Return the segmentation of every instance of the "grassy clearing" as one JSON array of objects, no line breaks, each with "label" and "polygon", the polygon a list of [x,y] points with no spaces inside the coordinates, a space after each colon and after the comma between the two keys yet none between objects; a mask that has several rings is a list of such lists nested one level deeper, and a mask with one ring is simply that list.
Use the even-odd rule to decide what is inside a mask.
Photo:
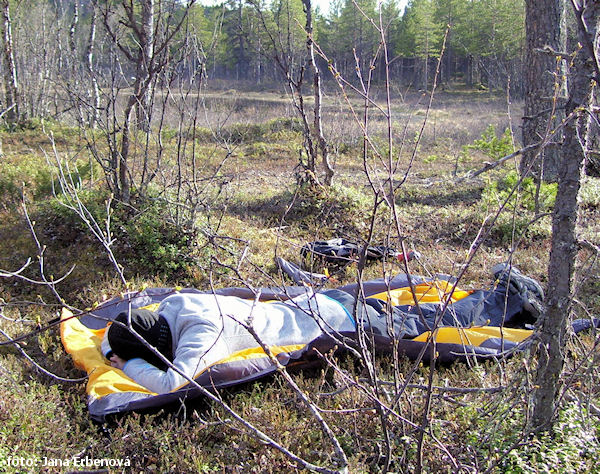
[{"label": "grassy clearing", "polygon": [[[189,286],[239,286],[245,280],[255,286],[282,284],[272,259],[276,254],[297,262],[300,248],[307,241],[338,236],[359,240],[367,235],[373,199],[363,171],[362,134],[342,102],[330,95],[326,109],[326,133],[331,137],[337,169],[336,184],[331,190],[295,188],[294,171],[303,142],[285,97],[275,94],[243,97],[229,92],[206,97],[207,126],[186,137],[194,140],[199,176],[208,178],[193,234],[178,233],[172,224],[177,212],[158,198],[174,197],[157,184],[152,200],[136,202],[133,210],[115,207],[112,217],[115,251],[131,287],[177,285]],[[477,180],[453,181],[458,177],[513,148],[501,135],[510,125],[504,99],[488,95],[444,92],[434,108],[406,180],[394,195],[399,228],[389,226],[389,208],[377,210],[374,242],[398,244],[400,238],[424,255],[410,267],[416,273],[457,273],[465,262],[484,221],[488,230],[460,285],[478,287],[490,285],[489,269],[515,251],[514,260],[521,270],[545,283],[550,233],[548,217],[533,221],[532,184],[524,183],[516,198],[506,192],[515,181],[514,162]],[[155,414],[134,414],[110,421],[110,437],[90,422],[85,407],[84,383],[65,383],[41,374],[12,347],[0,347],[0,458],[70,459],[74,457],[129,459],[132,472],[288,472],[296,469],[284,455],[258,441],[216,405],[200,401]],[[596,334],[571,339],[566,370],[568,389],[553,436],[522,439],[531,387],[531,362],[525,353],[508,360],[434,367],[433,385],[477,389],[505,388],[500,391],[438,392],[431,402],[430,427],[424,439],[423,462],[426,471],[589,472],[598,471],[600,425],[594,409],[599,405]],[[99,242],[52,194],[53,173],[44,152],[51,154],[51,141],[39,123],[26,128],[2,132],[3,150],[0,185],[4,197],[0,214],[0,269],[15,270],[39,255],[20,206],[24,181],[27,208],[44,251],[45,274],[57,278],[76,266],[59,288],[67,303],[83,308],[123,290]],[[317,369],[293,375],[303,391],[312,395],[348,456],[350,472],[376,472],[383,467],[385,441],[362,367],[341,357],[339,369]],[[331,467],[334,462],[333,450],[316,423],[281,377],[224,392],[223,397],[235,410],[286,447],[315,464]],[[409,473],[417,467],[417,447],[426,399],[422,386],[427,384],[431,368],[400,359],[397,373],[406,378],[414,372],[410,387],[397,397],[397,417],[386,418],[394,455],[390,469]],[[15,337],[56,316],[55,298],[47,291],[10,278],[1,280],[2,316],[0,329]],[[77,130],[58,124],[43,124],[46,131],[52,130],[60,157],[77,164],[82,196],[100,221],[106,216],[100,171],[90,164]],[[415,135],[425,114],[416,96],[394,103],[395,134],[399,139],[410,116],[403,147],[397,146],[398,169],[394,181],[399,184],[411,162]],[[64,354],[55,329],[24,341],[23,348],[47,369],[64,377],[81,377]],[[581,317],[600,313],[599,266],[592,250],[581,249],[576,314]],[[582,192],[581,236],[596,246],[600,244],[600,180],[588,179]],[[163,183],[173,180],[178,148],[175,128],[162,134]],[[335,278],[332,286],[355,280],[356,267],[328,268]],[[376,364],[379,378],[392,383],[394,360],[382,355]],[[366,279],[401,271],[399,266],[374,264],[367,268]],[[386,124],[374,114],[372,124],[373,141],[385,145]],[[366,160],[375,178],[385,177],[385,161],[370,153]],[[397,396],[393,385],[384,384],[376,396],[390,404]],[[542,190],[544,211],[550,208],[552,188]],[[45,472],[67,472],[64,466],[45,466]],[[498,203],[508,201],[507,210],[495,218]],[[214,141],[214,135],[228,143],[230,153]],[[27,269],[29,277],[39,278],[39,267]],[[150,144],[149,155],[158,156],[158,144]],[[7,472],[24,472],[19,466],[8,466]],[[138,136],[138,153],[145,149]]]}]

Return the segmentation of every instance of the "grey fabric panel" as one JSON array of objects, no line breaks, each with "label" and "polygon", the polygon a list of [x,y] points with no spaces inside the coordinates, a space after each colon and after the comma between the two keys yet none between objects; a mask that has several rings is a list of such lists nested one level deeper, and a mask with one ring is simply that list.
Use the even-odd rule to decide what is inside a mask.
[{"label": "grey fabric panel", "polygon": [[[129,310],[130,305],[133,309],[151,304],[159,303],[168,296],[175,293],[174,288],[150,288],[142,291],[128,293],[121,297],[112,298],[101,304],[91,312],[80,317],[80,321],[86,326],[91,329],[99,329],[105,327],[108,320],[114,319],[120,312]],[[265,288],[260,289],[260,300],[270,300],[277,299],[286,300],[306,293],[306,287],[297,287]],[[218,289],[213,292],[216,294],[226,296],[235,296],[246,299],[255,299],[256,293],[247,288],[238,287]],[[208,291],[202,291],[191,288],[185,288],[176,292],[180,293],[213,293]]]},{"label": "grey fabric panel", "polygon": [[573,321],[572,326],[574,333],[578,333],[585,330],[588,330],[594,327],[596,328],[600,328],[600,319],[596,318],[591,319],[578,319]]},{"label": "grey fabric panel", "polygon": [[316,273],[304,270],[299,266],[287,261],[281,257],[277,257],[276,260],[277,264],[281,270],[291,277],[299,286],[305,283],[313,285],[323,285],[329,278],[324,274]]},{"label": "grey fabric panel", "polygon": [[[386,280],[382,278],[363,282],[362,286],[365,297],[367,297],[389,290],[408,287],[410,286],[408,274],[400,273],[390,280]],[[354,283],[337,288],[354,296],[356,292],[358,285]],[[433,280],[432,279],[416,275],[410,275],[410,281],[414,285]],[[448,275],[438,274],[432,278],[453,282],[454,278]]]},{"label": "grey fabric panel", "polygon": [[[465,359],[472,357],[483,359],[499,354],[498,348],[489,348],[481,346],[475,346],[447,343],[436,343],[435,348],[437,356],[435,360],[440,363],[450,363]],[[398,354],[412,360],[417,360],[420,355],[423,362],[431,362],[431,355],[432,344],[406,339],[400,339],[396,341]],[[392,342],[387,338],[376,340],[376,346],[379,351],[384,352],[392,352]]]},{"label": "grey fabric panel", "polygon": [[108,414],[125,412],[131,410],[130,406],[144,407],[155,406],[159,406],[168,401],[157,399],[159,397],[137,392],[121,392],[110,394],[98,399],[88,397],[88,407],[91,417],[96,421],[103,422]]},{"label": "grey fabric panel", "polygon": [[495,338],[490,338],[482,342],[482,343],[479,347],[495,350],[499,353],[512,350],[519,346],[522,350],[526,346],[530,344],[529,338],[520,343],[501,338],[497,338],[493,337]]},{"label": "grey fabric panel", "polygon": [[[166,297],[176,292],[173,288],[150,288],[142,291],[128,293],[121,297],[115,297],[101,304],[91,312],[79,318],[80,322],[91,329],[99,329],[105,327],[108,320],[114,319],[120,312],[127,311],[130,307],[137,308],[162,301]],[[201,291],[190,288],[179,290],[180,293],[202,293]]]}]

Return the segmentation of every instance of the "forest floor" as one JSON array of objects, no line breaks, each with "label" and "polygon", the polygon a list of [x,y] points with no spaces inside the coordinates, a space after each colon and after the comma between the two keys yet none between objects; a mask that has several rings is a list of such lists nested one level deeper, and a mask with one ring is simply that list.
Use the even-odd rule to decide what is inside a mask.
[{"label": "forest floor", "polygon": [[[491,286],[490,267],[511,257],[517,267],[546,285],[551,232],[549,214],[556,188],[543,186],[536,215],[534,183],[524,181],[514,195],[511,190],[518,180],[515,160],[471,180],[469,173],[519,148],[521,104],[511,104],[501,95],[478,91],[441,91],[428,110],[428,96],[397,90],[392,100],[390,121],[372,106],[368,136],[382,158],[372,151],[363,159],[363,130],[354,117],[363,117],[361,101],[326,94],[323,121],[336,171],[333,188],[297,186],[302,137],[289,97],[279,92],[241,92],[231,89],[202,95],[200,119],[184,153],[177,136],[177,111],[165,115],[165,128],[161,133],[161,172],[156,175],[153,199],[134,204],[135,210],[113,215],[114,250],[130,289],[146,286],[267,286],[285,284],[273,261],[276,254],[299,263],[301,245],[314,240],[341,236],[361,243],[374,219],[374,242],[417,250],[422,257],[410,264],[413,274],[457,274],[469,262],[460,286],[468,289]],[[425,472],[597,472],[600,468],[598,334],[570,335],[559,421],[551,434],[529,437],[526,433],[534,365],[526,351],[508,359],[436,367],[383,357],[377,361],[379,378],[392,385],[374,395],[362,386],[363,369],[351,360],[340,360],[340,372],[327,368],[293,375],[303,392],[311,394],[347,455],[350,472],[376,472],[382,468],[388,443],[392,450],[391,471],[412,472],[421,462]],[[182,408],[151,415],[130,414],[115,419],[102,428],[91,422],[86,409],[85,381],[65,382],[40,372],[12,345],[0,345],[0,472],[69,472],[90,469],[73,463],[74,458],[123,460],[131,464],[127,472],[287,472],[295,470],[293,462],[230,419],[219,405],[201,400]],[[13,337],[27,333],[57,316],[62,302],[83,309],[125,290],[101,245],[75,215],[61,205],[56,163],[72,163],[69,171],[85,204],[101,218],[107,194],[102,171],[89,155],[89,136],[100,137],[102,132],[82,131],[59,122],[33,122],[1,133],[3,155],[0,164],[0,270],[15,271],[32,259],[24,274],[33,279],[67,277],[55,287],[62,301],[46,288],[15,278],[0,279],[0,329]],[[335,452],[316,422],[284,380],[278,376],[221,394],[233,409],[299,456],[324,467],[334,467]],[[593,245],[581,249],[578,260],[575,315],[581,318],[600,315],[600,263],[592,248],[600,244],[600,178],[586,178],[581,196],[580,237]],[[166,227],[175,212],[154,204],[173,190],[181,155],[187,160],[193,153],[202,185],[195,196],[179,192],[199,205],[189,234]],[[72,366],[55,327],[25,339],[18,345],[49,371],[69,379],[85,375]],[[373,214],[374,192],[370,183],[387,180],[388,128],[392,132],[396,217],[391,221],[389,208],[381,207]],[[397,399],[396,410],[402,419],[385,419],[389,440],[373,407],[372,396],[388,402],[394,397],[394,381],[414,372],[413,384]],[[329,288],[357,280],[356,265],[315,269],[332,275]],[[375,278],[403,271],[396,263],[371,263],[364,278]],[[434,385],[473,390],[436,392],[431,400],[423,388],[433,371]],[[143,137],[134,143],[136,172],[140,172],[142,158],[159,147],[143,148]],[[420,427],[427,409],[429,424],[419,453]],[[375,102],[385,111],[386,102],[379,96]]]}]

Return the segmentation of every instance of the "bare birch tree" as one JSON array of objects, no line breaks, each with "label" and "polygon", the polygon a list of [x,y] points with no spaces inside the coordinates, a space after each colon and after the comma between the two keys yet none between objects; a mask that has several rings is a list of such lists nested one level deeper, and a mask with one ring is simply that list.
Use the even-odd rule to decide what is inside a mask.
[{"label": "bare birch tree", "polygon": [[90,112],[88,115],[88,122],[91,127],[94,128],[99,120],[100,104],[100,91],[97,78],[94,72],[94,64],[95,48],[97,24],[97,7],[95,2],[92,2],[91,7],[90,26],[85,56],[85,65],[87,73],[89,76],[89,85],[87,91],[87,101],[90,108]]},{"label": "bare birch tree", "polygon": [[322,101],[321,75],[315,59],[315,51],[313,35],[312,9],[311,0],[302,0],[306,17],[306,23],[305,27],[307,36],[307,46],[309,58],[309,62],[313,75],[313,83],[314,105],[313,111],[314,115],[313,120],[313,130],[317,143],[312,143],[312,149],[308,151],[314,157],[313,162],[315,162],[320,149],[325,174],[324,185],[331,186],[334,174],[334,170],[329,160],[328,145],[323,132],[321,107]]},{"label": "bare birch tree", "polygon": [[0,5],[2,16],[1,24],[3,41],[4,77],[5,96],[6,120],[11,123],[13,123],[19,120],[19,92],[16,66],[14,56],[14,48],[12,35],[10,9],[8,0],[1,0]]},{"label": "bare birch tree", "polygon": [[139,34],[140,40],[140,52],[137,65],[137,77],[142,78],[137,85],[141,89],[136,93],[139,94],[139,99],[136,104],[137,118],[137,125],[139,129],[146,131],[150,131],[150,126],[152,95],[153,84],[150,75],[154,52],[154,0],[141,0],[141,22]]},{"label": "bare birch tree", "polygon": [[[184,22],[195,0],[189,0],[176,12],[177,2],[173,2],[170,7],[161,3],[162,11],[157,14],[163,23],[164,29],[161,35],[160,43],[155,42],[154,28],[155,24],[154,0],[143,0],[141,15],[138,15],[137,6],[133,0],[121,0],[117,5],[96,3],[100,9],[105,29],[113,43],[127,61],[127,66],[134,69],[133,84],[127,97],[121,117],[121,121],[115,121],[115,130],[107,131],[107,135],[113,168],[108,170],[109,178],[116,186],[115,193],[122,202],[129,203],[131,195],[132,176],[130,166],[130,155],[135,124],[133,120],[134,109],[138,111],[143,123],[139,128],[150,133],[151,115],[150,111],[153,93],[153,85],[168,63],[172,41]],[[120,132],[120,143],[115,140],[116,132]]]}]

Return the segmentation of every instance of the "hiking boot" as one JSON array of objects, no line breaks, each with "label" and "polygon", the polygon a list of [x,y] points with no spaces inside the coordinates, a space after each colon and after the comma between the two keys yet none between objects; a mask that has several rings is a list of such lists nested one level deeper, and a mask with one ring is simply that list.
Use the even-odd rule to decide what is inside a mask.
[{"label": "hiking boot", "polygon": [[523,305],[523,309],[525,313],[529,315],[531,324],[539,320],[540,317],[543,313],[543,304],[535,298],[529,297],[524,301]]},{"label": "hiking boot", "polygon": [[499,283],[503,283],[506,287],[518,293],[523,294],[525,289],[531,299],[532,297],[540,303],[544,301],[544,292],[540,284],[534,279],[524,275],[515,267],[505,262],[493,266],[492,272],[495,278]]}]

